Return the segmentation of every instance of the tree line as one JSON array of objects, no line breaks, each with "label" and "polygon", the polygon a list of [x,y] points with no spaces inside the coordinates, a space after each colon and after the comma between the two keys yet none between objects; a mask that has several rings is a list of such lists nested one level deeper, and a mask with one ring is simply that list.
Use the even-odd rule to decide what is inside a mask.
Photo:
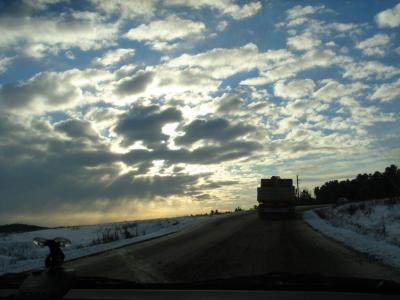
[{"label": "tree line", "polygon": [[400,196],[400,169],[395,165],[393,164],[387,167],[386,167],[384,172],[377,171],[372,174],[358,174],[355,179],[349,180],[349,179],[340,181],[336,180],[326,182],[321,187],[315,187],[314,192],[317,202],[331,203],[342,197],[346,198],[350,201],[358,201],[393,197]]}]

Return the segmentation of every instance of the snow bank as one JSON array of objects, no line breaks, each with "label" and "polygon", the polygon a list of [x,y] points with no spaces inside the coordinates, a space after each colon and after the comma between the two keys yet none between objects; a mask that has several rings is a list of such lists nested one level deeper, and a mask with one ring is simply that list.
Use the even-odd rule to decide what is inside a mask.
[{"label": "snow bank", "polygon": [[32,241],[34,237],[52,238],[59,237],[63,237],[71,240],[72,245],[64,249],[67,261],[117,248],[177,232],[184,229],[209,220],[215,218],[224,216],[226,215],[216,215],[212,216],[196,216],[150,220],[112,223],[94,225],[76,226],[61,228],[41,230],[31,232],[2,235],[0,237],[0,274],[20,272],[42,267],[44,259],[48,253],[48,249],[34,247]]},{"label": "snow bank", "polygon": [[384,263],[400,270],[400,201],[391,199],[383,199],[381,200],[376,200],[345,204],[337,207],[320,208],[308,211],[304,213],[303,217],[307,223],[317,230],[330,237],[343,243],[356,250],[367,254],[378,259]]}]

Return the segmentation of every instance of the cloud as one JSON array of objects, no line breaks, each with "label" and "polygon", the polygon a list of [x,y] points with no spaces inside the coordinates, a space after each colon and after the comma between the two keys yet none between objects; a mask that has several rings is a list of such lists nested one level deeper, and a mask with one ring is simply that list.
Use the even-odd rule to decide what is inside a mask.
[{"label": "cloud", "polygon": [[246,79],[240,82],[241,85],[246,85],[253,86],[264,85],[270,83],[274,80],[272,80],[266,77],[262,76],[257,76],[259,77],[254,77]]},{"label": "cloud", "polygon": [[[182,196],[194,187],[201,175],[190,175],[186,174],[145,177],[136,176],[133,171],[122,175],[118,175],[119,169],[116,165],[106,166],[102,165],[95,168],[86,168],[82,165],[76,164],[68,167],[68,157],[51,152],[36,163],[31,160],[22,163],[17,167],[9,165],[2,160],[0,174],[3,178],[7,173],[7,181],[0,182],[1,190],[0,206],[2,214],[11,212],[26,213],[49,212],[53,213],[65,211],[65,209],[72,211],[82,209],[89,206],[91,211],[100,211],[104,214],[108,210],[116,207],[123,206],[124,201],[130,201],[137,200],[145,202],[157,197]],[[76,153],[75,161],[79,158],[79,162],[87,162],[95,153],[85,158],[80,157],[80,153]]]},{"label": "cloud", "polygon": [[344,66],[344,71],[343,78],[350,78],[354,80],[357,79],[370,79],[375,77],[377,79],[387,79],[392,77],[400,73],[400,69],[393,66],[389,66],[377,61],[367,61],[369,62],[352,63]]},{"label": "cloud", "polygon": [[162,132],[162,128],[165,124],[178,122],[182,120],[182,115],[180,111],[174,108],[167,108],[162,110],[159,106],[154,105],[150,106],[143,106],[135,105],[126,113],[120,116],[120,118],[114,129],[115,132],[123,137],[122,143],[125,147],[133,144],[137,141],[141,141],[147,146],[152,147],[157,144],[164,142],[165,143],[168,139],[170,137]]},{"label": "cloud", "polygon": [[231,0],[214,1],[206,0],[167,0],[165,5],[176,6],[187,6],[194,9],[201,9],[207,7],[211,9],[216,10],[220,13],[230,15],[233,19],[238,20],[242,19],[247,18],[256,14],[262,7],[261,3],[258,1],[254,1],[248,2],[241,6],[237,5]]},{"label": "cloud", "polygon": [[65,52],[65,55],[68,59],[73,60],[75,59],[75,55],[74,54],[72,51],[69,50]]},{"label": "cloud", "polygon": [[225,78],[239,72],[248,71],[257,67],[258,63],[262,64],[262,59],[259,55],[258,49],[255,44],[250,43],[241,47],[229,49],[223,48],[215,48],[206,52],[192,55],[188,54],[184,54],[176,58],[171,59],[166,63],[172,67],[196,67],[200,68],[213,77],[219,79]]},{"label": "cloud", "polygon": [[53,4],[58,4],[64,0],[44,1],[32,1],[18,0],[13,1],[2,1],[2,9],[0,15],[7,15],[15,17],[23,16],[43,11]]},{"label": "cloud", "polygon": [[223,143],[229,141],[239,139],[237,138],[242,137],[255,130],[255,128],[251,126],[242,125],[238,124],[231,124],[228,120],[221,118],[206,120],[202,119],[197,119],[188,124],[183,127],[185,134],[182,136],[176,138],[175,141],[178,145],[185,145],[192,144],[198,141],[202,140],[209,141],[213,141],[219,143]]},{"label": "cloud", "polygon": [[119,62],[123,59],[125,59],[134,55],[135,54],[135,50],[133,49],[119,48],[120,49],[110,50],[105,53],[104,53],[102,57],[95,58],[93,61],[94,63],[99,64],[105,66],[113,65]]},{"label": "cloud", "polygon": [[0,74],[5,73],[8,68],[8,67],[11,63],[13,59],[13,57],[0,57]]},{"label": "cloud", "polygon": [[232,141],[216,145],[209,145],[201,146],[193,150],[189,150],[184,148],[174,150],[161,146],[152,150],[153,151],[139,149],[132,150],[128,153],[124,155],[124,161],[128,164],[137,163],[141,161],[152,160],[162,160],[169,164],[177,164],[182,163],[198,165],[207,165],[218,164],[223,162],[249,158],[257,152],[262,150],[263,148],[258,142],[246,141]]},{"label": "cloud", "polygon": [[166,0],[161,3],[157,0],[141,1],[135,1],[113,0],[108,1],[94,0],[90,1],[101,11],[107,14],[117,14],[125,18],[136,18],[140,17],[148,19],[156,14],[157,9],[160,9],[160,5],[164,8],[168,8],[172,6],[180,6],[187,7],[198,10],[205,8],[209,8],[215,10],[221,14],[230,16],[236,20],[247,18],[256,14],[263,7],[259,1],[252,1],[240,6],[240,5],[235,4],[233,0],[214,1],[204,0]]},{"label": "cloud", "polygon": [[[89,206],[91,211],[105,212],[121,205],[126,201],[136,200],[145,202],[158,197],[165,198],[171,196],[183,196],[194,189],[199,178],[206,178],[207,175],[180,174],[146,175],[148,168],[143,165],[152,166],[152,158],[130,162],[130,170],[123,172],[121,166],[125,159],[123,155],[111,152],[107,144],[98,139],[93,139],[90,144],[85,140],[86,136],[92,137],[92,133],[87,131],[89,124],[79,120],[68,120],[58,123],[54,126],[43,120],[37,120],[23,125],[15,122],[13,116],[6,116],[2,114],[0,118],[0,180],[0,209],[2,218],[13,213],[25,214],[38,213],[53,213],[85,210]],[[60,138],[58,131],[66,132],[68,136]]]},{"label": "cloud", "polygon": [[137,101],[146,101],[150,99],[158,98],[168,102],[169,100],[174,105],[178,103],[183,104],[183,100],[188,105],[198,105],[199,102],[209,98],[209,93],[216,91],[220,83],[204,71],[199,68],[195,68],[171,66],[167,63],[147,67],[143,69],[138,69],[139,67],[135,65],[125,65],[113,72],[113,80],[104,85],[100,86],[101,92],[99,96],[102,100],[117,106],[121,106],[133,103]]},{"label": "cloud", "polygon": [[27,54],[38,58],[42,57],[45,53],[52,54],[56,53],[60,50],[65,50],[73,47],[77,47],[84,51],[95,49],[108,45],[115,39],[118,31],[119,23],[108,23],[102,16],[94,12],[80,11],[72,11],[53,16],[41,16],[21,15],[16,16],[8,15],[0,15],[0,48],[7,49],[18,46],[17,49],[21,49]]},{"label": "cloud", "polygon": [[81,98],[82,94],[81,90],[69,81],[61,74],[50,72],[43,73],[39,73],[27,81],[23,82],[11,83],[1,86],[0,91],[0,105],[3,109],[14,110],[22,109],[23,110],[41,110],[45,107],[51,106],[51,107],[59,109],[70,106]]},{"label": "cloud", "polygon": [[217,26],[217,31],[221,32],[225,30],[228,25],[228,22],[223,20],[224,21],[220,21]]},{"label": "cloud", "polygon": [[32,113],[36,113],[71,108],[77,105],[81,105],[86,104],[94,100],[92,94],[84,91],[84,88],[89,87],[96,89],[99,83],[110,79],[110,74],[106,71],[91,69],[87,69],[83,71],[76,69],[72,69],[64,72],[44,72],[38,73],[31,78],[25,81],[7,83],[0,87],[0,108],[10,111],[18,111]]},{"label": "cloud", "polygon": [[312,5],[305,6],[297,5],[287,10],[287,20],[291,20],[304,17],[319,12],[325,11],[325,6],[322,5],[318,6],[310,6]]},{"label": "cloud", "polygon": [[98,139],[99,137],[98,133],[92,127],[90,122],[74,119],[70,119],[63,121],[59,122],[54,125],[55,130],[62,132],[71,138],[80,138],[94,140]]},{"label": "cloud", "polygon": [[287,30],[287,46],[293,50],[302,51],[307,51],[331,44],[335,45],[334,42],[338,37],[342,39],[348,36],[353,37],[361,33],[366,24],[345,23],[337,22],[330,22],[326,20],[316,19],[311,16],[317,13],[333,12],[332,10],[328,9],[324,6],[304,6],[298,5],[286,11],[287,15],[286,22],[282,22],[277,25],[278,28],[286,26]]},{"label": "cloud", "polygon": [[400,97],[400,79],[398,79],[398,80],[391,83],[385,83],[377,87],[374,92],[370,97],[371,100],[380,100],[384,102],[393,101],[396,97]]},{"label": "cloud", "polygon": [[237,48],[215,48],[205,52],[192,55],[188,54],[184,54],[175,58],[166,61],[165,65],[171,68],[190,68],[200,70],[215,79],[223,80],[235,74],[252,70],[258,70],[260,75],[255,78],[251,78],[241,81],[241,85],[262,85],[282,79],[293,77],[299,72],[318,67],[323,68],[337,64],[339,65],[351,62],[352,58],[340,55],[329,49],[313,49],[308,51],[301,55],[296,55],[284,49],[276,50],[271,50],[264,52],[260,52],[255,44],[250,43]]},{"label": "cloud", "polygon": [[346,56],[338,55],[333,51],[328,49],[322,50],[313,49],[301,55],[297,56],[291,55],[284,59],[280,60],[274,64],[273,63],[261,69],[260,76],[261,74],[258,84],[262,83],[262,77],[264,84],[274,82],[280,79],[284,79],[294,77],[300,72],[316,68],[325,68],[334,65],[341,65],[352,60]]},{"label": "cloud", "polygon": [[250,2],[245,4],[241,7],[236,5],[231,7],[227,10],[228,12],[234,19],[239,20],[252,16],[259,12],[262,7],[261,3],[257,1],[258,2],[254,1],[255,2]]},{"label": "cloud", "polygon": [[358,82],[347,84],[342,84],[332,79],[327,79],[322,81],[323,86],[316,91],[313,96],[317,99],[329,101],[335,99],[347,96],[357,96],[365,90],[368,89],[368,86],[362,83]]},{"label": "cloud", "polygon": [[122,79],[118,82],[116,86],[115,91],[117,94],[125,96],[128,95],[132,95],[140,93],[146,90],[147,86],[152,82],[154,77],[154,73],[149,71],[140,70],[139,72],[138,72],[133,76],[126,78]]},{"label": "cloud", "polygon": [[[296,121],[291,116],[280,121],[286,123],[280,132],[285,134],[283,138],[276,139],[266,144],[267,151],[271,154],[275,155],[278,159],[283,159],[283,160],[303,157],[306,155],[317,155],[317,156],[333,154],[338,155],[349,155],[353,153],[357,153],[361,147],[366,147],[369,141],[358,134],[356,139],[354,135],[345,131],[339,132],[341,123],[347,120],[335,117],[331,119],[324,119],[318,122],[313,126]],[[324,132],[324,128],[329,129],[334,132],[328,133]],[[329,128],[330,123],[337,127]],[[358,121],[363,118],[359,117]],[[345,127],[344,129],[349,129]]]},{"label": "cloud", "polygon": [[326,20],[312,18],[314,14],[321,13],[336,13],[322,5],[318,6],[304,6],[298,5],[286,11],[287,15],[286,22],[281,22],[276,25],[277,28],[284,27],[288,28],[287,35],[287,45],[292,49],[302,51],[314,49],[323,45],[332,44],[338,38],[345,38],[348,36],[353,37],[359,35],[368,24],[343,23],[339,22],[330,22]]},{"label": "cloud", "polygon": [[116,14],[121,16],[125,18],[147,17],[146,18],[153,16],[157,8],[156,5],[158,2],[158,0],[136,1],[114,0],[109,0],[105,1],[101,0],[89,0],[94,4],[96,8],[103,12],[107,14],[112,14],[110,15]]},{"label": "cloud", "polygon": [[348,113],[351,117],[351,122],[359,129],[366,127],[371,126],[377,123],[384,122],[392,122],[398,119],[394,113],[385,113],[381,111],[379,107],[375,106],[363,106],[356,100],[350,97],[343,97],[339,102],[344,106],[343,111]]},{"label": "cloud", "polygon": [[307,32],[303,33],[303,34],[290,37],[288,37],[287,41],[287,45],[297,50],[308,50],[316,47],[320,45],[321,44],[321,40],[319,39]]},{"label": "cloud", "polygon": [[[196,93],[203,96],[207,95],[211,92],[217,90],[220,82],[210,77],[209,74],[200,68],[180,67],[171,66],[167,64],[159,66],[153,71],[156,73],[151,90],[152,95],[157,96],[162,95],[167,98],[174,98],[182,95],[188,103],[192,101],[198,103],[198,99],[195,98]],[[193,99],[188,99],[188,92]]]},{"label": "cloud", "polygon": [[122,111],[112,107],[98,107],[94,106],[89,109],[88,110],[84,116],[84,119],[90,122],[100,131],[103,130],[107,130],[113,126],[118,119],[118,117],[124,112]]},{"label": "cloud", "polygon": [[367,28],[368,25],[364,23],[352,23],[330,22],[318,20],[311,20],[306,28],[306,29],[315,34],[327,37],[331,37],[335,39],[340,38],[345,38],[346,36],[351,37],[356,36],[362,33],[363,29]]},{"label": "cloud", "polygon": [[243,96],[239,93],[224,93],[218,100],[218,106],[217,111],[223,113],[230,113],[241,110],[244,103],[243,99],[240,97]]},{"label": "cloud", "polygon": [[400,26],[400,3],[390,9],[385,10],[379,13],[375,16],[375,21],[378,25],[380,27],[388,27],[393,28],[399,26]]},{"label": "cloud", "polygon": [[314,81],[310,79],[306,79],[304,80],[294,80],[287,83],[284,81],[279,81],[275,83],[274,88],[274,94],[277,96],[288,99],[293,99],[306,97],[310,95],[313,91],[315,87]]},{"label": "cloud", "polygon": [[[311,121],[317,118],[321,118],[321,116],[317,114],[322,111],[326,111],[330,106],[314,99],[306,98],[304,99],[297,99],[289,102],[282,110],[282,114],[295,117],[296,119],[304,117],[309,121]],[[279,124],[281,125],[290,126],[290,124]],[[297,121],[292,121],[295,122]]]},{"label": "cloud", "polygon": [[[328,8],[327,9],[324,5],[314,6],[309,5],[305,6],[297,5],[285,11],[287,15],[286,19],[286,23],[282,22],[278,24],[278,28],[279,27],[285,26],[289,28],[297,27],[301,27],[304,31],[309,33],[316,34],[330,35],[335,32],[344,33],[342,32],[358,31],[363,24],[348,23],[334,22],[328,22],[324,20],[312,18],[312,14],[313,15],[320,13],[336,13],[332,10]],[[293,30],[289,30],[289,34],[295,33],[296,35],[297,32]]]},{"label": "cloud", "polygon": [[361,50],[365,55],[370,56],[376,55],[379,56],[383,56],[385,55],[385,51],[390,42],[390,37],[386,34],[377,34],[373,36],[372,37],[358,43],[357,43],[356,47]]},{"label": "cloud", "polygon": [[239,181],[233,180],[227,180],[223,181],[211,181],[207,183],[200,186],[199,187],[199,188],[207,190],[208,189],[215,189],[231,185],[235,185],[240,183]]},{"label": "cloud", "polygon": [[131,40],[146,41],[153,49],[162,50],[171,49],[178,46],[179,42],[190,37],[190,36],[202,34],[205,29],[205,25],[201,22],[197,22],[187,19],[183,19],[172,14],[163,20],[157,20],[147,24],[143,24],[137,27],[131,29],[123,36]]}]

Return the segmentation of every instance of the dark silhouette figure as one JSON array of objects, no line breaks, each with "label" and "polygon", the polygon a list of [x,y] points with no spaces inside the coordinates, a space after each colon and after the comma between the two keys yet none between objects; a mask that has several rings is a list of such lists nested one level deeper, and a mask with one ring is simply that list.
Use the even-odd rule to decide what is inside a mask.
[{"label": "dark silhouette figure", "polygon": [[73,282],[76,277],[76,272],[72,269],[64,269],[62,266],[65,256],[61,248],[70,245],[70,241],[64,238],[58,237],[54,239],[46,239],[39,237],[37,237],[32,240],[35,245],[43,248],[48,247],[50,252],[45,260],[45,270],[35,270],[25,279],[19,288],[17,293],[13,299],[63,299],[64,296],[72,286]]},{"label": "dark silhouette figure", "polygon": [[72,243],[68,240],[63,238],[48,239],[40,238],[35,238],[34,241],[35,244],[41,247],[48,247],[50,251],[45,260],[45,264],[46,268],[52,269],[53,268],[60,268],[64,262],[65,256],[62,250],[62,247],[64,247]]},{"label": "dark silhouette figure", "polygon": [[46,246],[48,246],[50,251],[48,255],[45,260],[45,266],[48,268],[56,268],[61,267],[64,261],[65,256],[61,248],[61,247],[60,243],[54,240],[47,240],[46,242]]}]

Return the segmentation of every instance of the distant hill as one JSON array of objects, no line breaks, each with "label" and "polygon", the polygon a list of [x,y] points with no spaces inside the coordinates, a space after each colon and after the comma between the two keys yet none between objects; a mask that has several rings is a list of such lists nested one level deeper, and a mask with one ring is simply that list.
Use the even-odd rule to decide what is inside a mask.
[{"label": "distant hill", "polygon": [[0,225],[0,233],[15,233],[28,232],[40,230],[45,229],[49,229],[48,227],[44,227],[33,225],[24,224],[20,224],[16,223],[17,224],[12,224]]}]

